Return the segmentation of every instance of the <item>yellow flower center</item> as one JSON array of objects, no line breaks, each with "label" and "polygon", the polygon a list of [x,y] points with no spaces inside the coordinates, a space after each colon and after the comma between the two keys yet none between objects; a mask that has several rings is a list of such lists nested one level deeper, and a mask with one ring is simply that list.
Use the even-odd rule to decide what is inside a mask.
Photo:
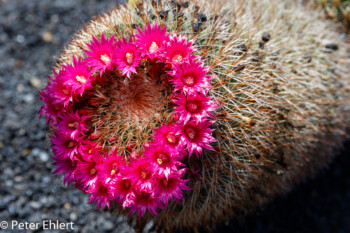
[{"label": "yellow flower center", "polygon": [[83,84],[85,84],[87,81],[85,77],[83,76],[81,76],[77,75],[76,78],[77,81]]},{"label": "yellow flower center", "polygon": [[186,103],[186,107],[189,112],[193,113],[197,111],[199,107],[198,104],[198,103],[191,101],[190,103],[190,101]]},{"label": "yellow flower center", "polygon": [[160,166],[163,162],[162,159],[158,158],[157,161],[157,162]]},{"label": "yellow flower center", "polygon": [[74,123],[70,123],[69,122],[68,127],[73,128],[77,128],[79,124],[78,122],[72,122]]},{"label": "yellow flower center", "polygon": [[175,135],[171,133],[169,133],[166,135],[166,139],[169,143],[173,144],[177,142],[177,139]]},{"label": "yellow flower center", "polygon": [[131,53],[126,53],[126,59],[129,64],[131,64],[133,61],[133,54]]},{"label": "yellow flower center", "polygon": [[183,57],[182,56],[178,54],[179,55],[175,55],[172,60],[174,63],[181,63],[183,59]]},{"label": "yellow flower center", "polygon": [[157,44],[155,43],[157,42],[152,42],[151,46],[149,48],[149,52],[151,53],[155,53],[158,49],[159,48]]},{"label": "yellow flower center", "polygon": [[114,170],[115,169],[111,170],[111,176],[115,174],[117,172]]},{"label": "yellow flower center", "polygon": [[96,169],[94,168],[93,167],[90,171],[91,176],[92,175],[96,173]]},{"label": "yellow flower center", "polygon": [[145,172],[141,172],[141,178],[144,179],[146,178],[147,174]]},{"label": "yellow flower center", "polygon": [[111,59],[110,58],[107,54],[104,54],[100,56],[100,58],[105,64],[109,63]]},{"label": "yellow flower center", "polygon": [[193,86],[194,84],[194,80],[195,82],[194,77],[190,76],[188,76],[184,78],[184,83],[188,86]]}]

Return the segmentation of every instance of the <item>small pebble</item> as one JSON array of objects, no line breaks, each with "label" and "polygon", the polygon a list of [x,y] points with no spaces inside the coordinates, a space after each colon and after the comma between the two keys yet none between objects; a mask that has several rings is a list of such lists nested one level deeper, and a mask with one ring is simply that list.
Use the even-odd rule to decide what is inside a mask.
[{"label": "small pebble", "polygon": [[70,213],[70,220],[74,222],[75,221],[76,221],[78,217],[77,218],[77,214],[73,212],[74,213]]},{"label": "small pebble", "polygon": [[48,153],[47,153],[44,151],[42,151],[39,155],[40,160],[43,162],[47,162],[49,160],[49,156]]},{"label": "small pebble", "polygon": [[19,44],[23,44],[25,41],[25,37],[24,36],[20,34],[21,35],[17,35],[16,38],[16,42],[21,43]]},{"label": "small pebble", "polygon": [[23,84],[19,83],[21,84],[18,84],[16,88],[17,92],[22,93],[23,92],[25,88]]},{"label": "small pebble", "polygon": [[65,203],[64,206],[65,209],[70,209],[71,208],[71,204],[69,203]]},{"label": "small pebble", "polygon": [[263,34],[262,32],[262,39],[264,42],[268,42],[271,38],[270,34],[268,32],[264,32]]},{"label": "small pebble", "polygon": [[39,90],[41,87],[41,80],[36,77],[32,77],[30,80],[30,84],[34,87],[38,88]]},{"label": "small pebble", "polygon": [[39,202],[33,201],[32,200],[29,204],[31,208],[36,209],[42,208],[41,207],[41,203]]},{"label": "small pebble", "polygon": [[42,39],[46,42],[48,43],[52,41],[53,37],[52,33],[50,32],[46,32],[42,34]]},{"label": "small pebble", "polygon": [[34,95],[31,93],[29,93],[25,95],[24,94],[23,99],[24,101],[29,104],[33,103],[34,99]]}]

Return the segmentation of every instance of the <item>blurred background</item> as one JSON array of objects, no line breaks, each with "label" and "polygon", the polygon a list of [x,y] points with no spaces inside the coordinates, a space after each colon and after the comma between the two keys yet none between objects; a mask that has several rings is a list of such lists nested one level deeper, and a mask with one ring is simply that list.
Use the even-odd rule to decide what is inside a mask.
[{"label": "blurred background", "polygon": [[[63,186],[61,178],[51,174],[53,170],[49,140],[46,135],[48,131],[44,119],[39,119],[37,113],[41,106],[38,91],[46,85],[47,77],[51,72],[51,66],[61,50],[77,31],[93,17],[116,6],[120,2],[113,0],[0,0],[0,221],[37,222],[48,219],[74,223],[74,232],[133,232],[122,219],[100,210],[95,210],[95,206],[87,204],[87,197],[72,186],[68,187]],[[315,177],[297,186],[288,194],[278,198],[271,204],[240,221],[236,220],[217,226],[216,232],[345,232],[350,232],[350,142],[346,142],[340,154],[329,167],[323,170]],[[46,232],[40,229],[36,232]]]}]

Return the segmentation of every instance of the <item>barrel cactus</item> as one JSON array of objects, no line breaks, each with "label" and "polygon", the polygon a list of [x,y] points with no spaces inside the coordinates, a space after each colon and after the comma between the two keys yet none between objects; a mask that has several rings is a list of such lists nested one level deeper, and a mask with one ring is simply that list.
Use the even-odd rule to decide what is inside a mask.
[{"label": "barrel cactus", "polygon": [[148,0],[132,1],[94,19],[67,44],[53,68],[53,74],[41,94],[44,105],[40,111],[50,125],[55,173],[64,174],[64,182],[74,185],[90,196],[89,201],[125,217],[138,231],[151,221],[155,229],[170,231],[182,228],[214,227],[216,223],[241,216],[268,202],[273,197],[287,191],[295,184],[314,174],[320,168],[328,164],[344,139],[348,136],[349,118],[349,75],[350,71],[349,46],[337,29],[337,24],[326,20],[322,12],[300,2],[272,0],[234,0],[212,1],[207,0],[185,1]]}]

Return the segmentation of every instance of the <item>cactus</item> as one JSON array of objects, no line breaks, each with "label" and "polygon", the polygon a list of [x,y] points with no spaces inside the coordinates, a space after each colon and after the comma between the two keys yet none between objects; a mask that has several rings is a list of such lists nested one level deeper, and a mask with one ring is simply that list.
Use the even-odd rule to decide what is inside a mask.
[{"label": "cactus", "polygon": [[317,6],[321,6],[324,10],[326,14],[326,16],[333,19],[341,22],[344,26],[346,31],[349,32],[350,28],[350,1],[348,0],[314,0],[314,5]]},{"label": "cactus", "polygon": [[[148,0],[144,1],[134,1],[129,5],[122,6],[94,19],[74,37],[61,54],[54,67],[54,75],[79,63],[74,57],[84,58],[93,43],[111,38],[131,37],[147,27],[148,23],[161,25],[181,38],[185,36],[195,46],[194,56],[203,61],[212,82],[207,94],[217,106],[211,110],[214,116],[212,124],[207,126],[215,140],[209,141],[214,150],[204,148],[200,156],[184,156],[180,162],[188,168],[183,177],[191,191],[182,185],[182,200],[169,202],[155,217],[153,208],[140,219],[136,213],[128,215],[129,210],[114,202],[110,203],[109,210],[124,214],[135,229],[140,229],[152,220],[155,229],[171,231],[180,228],[214,227],[216,223],[251,212],[277,195],[286,192],[295,184],[313,175],[316,171],[330,162],[336,150],[348,136],[350,119],[349,108],[350,69],[349,46],[335,29],[338,25],[325,19],[321,11],[294,1],[240,0],[209,1],[199,0],[189,2],[181,1]],[[127,164],[135,157],[132,151],[142,151],[145,144],[149,143],[153,134],[152,130],[161,127],[161,122],[169,122],[174,116],[165,109],[173,103],[169,94],[166,99],[159,97],[159,89],[165,94],[171,85],[165,82],[144,82],[135,78],[129,86],[120,81],[112,81],[106,86],[95,85],[93,91],[86,94],[87,108],[80,108],[78,116],[70,115],[79,123],[83,124],[78,130],[89,131],[89,138],[99,142],[92,147],[99,147],[102,152],[111,153],[117,148],[119,153],[123,154]],[[164,65],[157,63],[149,63],[155,76],[164,77]],[[107,67],[100,74],[101,78],[121,76],[120,72]],[[109,103],[128,101],[127,109],[110,109]],[[73,181],[74,171],[69,170],[65,177],[68,183]],[[122,114],[142,116],[129,121]],[[92,120],[78,118],[83,113],[92,116]],[[93,199],[98,205],[105,206],[106,202]],[[179,71],[175,68],[171,74],[175,76]],[[139,93],[136,101],[131,93]],[[41,112],[47,114],[47,104]],[[52,127],[63,128],[58,123]],[[57,166],[61,159],[55,157]],[[61,174],[67,170],[55,170]],[[43,100],[47,93],[42,91]]]}]

